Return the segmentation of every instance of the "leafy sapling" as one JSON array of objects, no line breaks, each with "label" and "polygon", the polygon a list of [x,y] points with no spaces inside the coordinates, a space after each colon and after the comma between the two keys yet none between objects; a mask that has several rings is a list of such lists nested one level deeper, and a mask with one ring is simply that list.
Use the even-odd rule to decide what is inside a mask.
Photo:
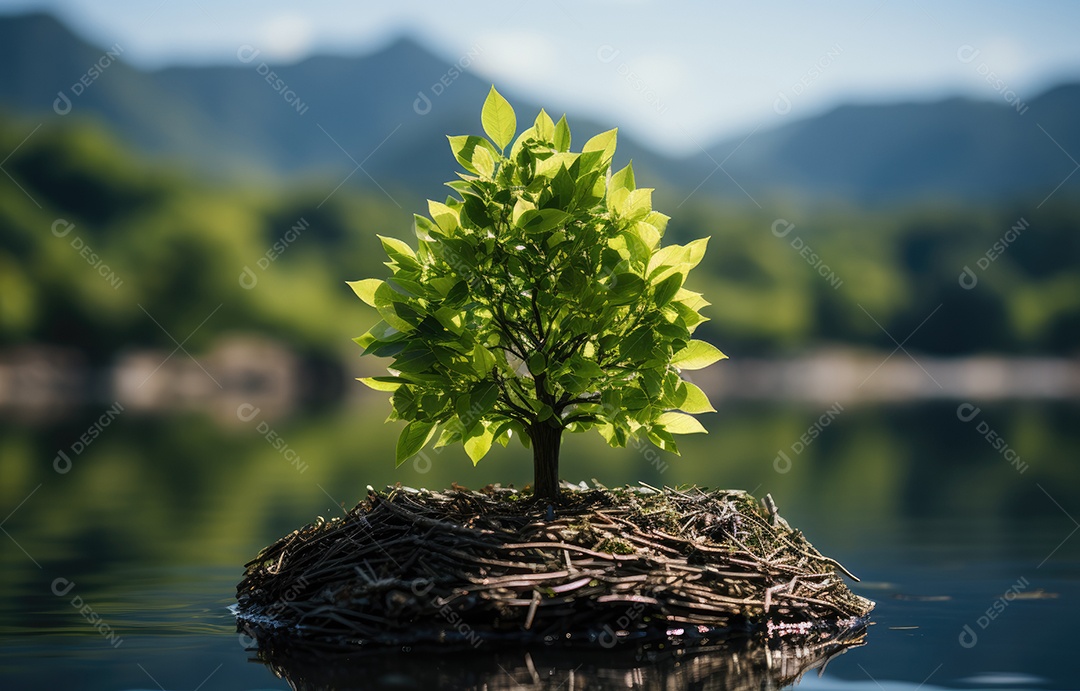
[{"label": "leafy sapling", "polygon": [[437,437],[436,447],[461,442],[475,465],[496,442],[506,447],[514,434],[533,451],[535,496],[557,500],[559,452],[563,433],[596,429],[612,447],[625,446],[634,435],[643,435],[660,448],[677,453],[674,435],[706,432],[693,414],[714,411],[704,391],[681,377],[680,371],[701,369],[725,357],[716,347],[691,337],[708,302],[683,286],[689,271],[702,260],[708,238],[681,245],[660,246],[668,217],[652,209],[652,189],[636,187],[632,166],[610,173],[617,135],[614,129],[591,138],[578,153],[570,152],[571,134],[564,115],[556,124],[542,109],[532,125],[519,134],[511,105],[492,87],[481,110],[484,136],[449,136],[452,153],[465,171],[447,185],[455,192],[442,202],[428,201],[428,216],[415,215],[416,249],[397,239],[380,236],[392,275],[384,280],[372,278],[348,283],[360,298],[377,310],[382,319],[356,341],[367,354],[393,359],[388,375],[360,379],[371,388],[392,393],[390,419],[407,421],[396,445],[399,465]]}]

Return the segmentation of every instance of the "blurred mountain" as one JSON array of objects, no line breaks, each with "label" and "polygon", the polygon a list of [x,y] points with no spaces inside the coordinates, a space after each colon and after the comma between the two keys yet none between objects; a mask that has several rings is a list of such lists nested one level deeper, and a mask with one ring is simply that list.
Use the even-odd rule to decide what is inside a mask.
[{"label": "blurred mountain", "polygon": [[[759,192],[865,203],[933,200],[981,202],[1005,199],[1044,198],[1077,169],[1080,149],[1080,83],[1056,87],[1015,107],[1003,101],[985,102],[956,97],[935,102],[876,105],[844,105],[822,115],[757,133],[742,143],[743,137],[724,142],[709,150],[713,159],[726,162],[724,167],[751,195]],[[1065,186],[1075,189],[1080,182],[1080,175],[1069,179]]]},{"label": "blurred mountain", "polygon": [[[321,174],[334,182],[350,174],[350,184],[377,185],[411,206],[414,195],[430,196],[455,168],[443,135],[479,131],[477,110],[489,85],[468,71],[469,54],[449,63],[408,38],[400,38],[370,55],[349,57],[315,56],[292,65],[268,65],[254,47],[239,47],[234,65],[170,68],[147,73],[127,66],[122,46],[97,47],[87,44],[48,14],[0,17],[0,58],[11,72],[0,84],[0,106],[16,115],[54,119],[70,100],[71,114],[96,119],[141,151],[173,158],[214,177],[289,177],[299,174]],[[1026,102],[1022,113],[1002,100],[984,102],[957,98],[927,103],[841,106],[825,114],[723,142],[694,157],[670,159],[622,135],[617,163],[633,157],[641,178],[658,187],[746,201],[786,197],[818,202],[893,203],[935,199],[972,202],[1045,197],[1075,169],[1080,147],[1080,84],[1059,87]],[[612,125],[584,122],[569,114],[578,141]],[[531,119],[540,108],[510,94],[523,122]],[[1063,189],[1080,186],[1080,176],[1072,176]]]},{"label": "blurred mountain", "polygon": [[[447,133],[471,133],[480,130],[478,111],[490,85],[466,71],[472,55],[451,63],[432,54],[409,38],[398,38],[373,54],[357,57],[316,56],[291,65],[267,65],[254,47],[239,47],[234,65],[171,68],[145,73],[126,66],[122,50],[89,46],[49,14],[0,17],[0,60],[15,67],[15,75],[0,82],[0,108],[25,116],[54,118],[58,92],[64,92],[72,102],[71,113],[99,120],[142,152],[168,156],[215,177],[257,176],[276,177],[318,173],[336,181],[353,172],[349,181],[409,192],[433,194],[457,167],[444,140]],[[619,154],[656,171],[671,163],[622,137]],[[510,94],[522,125],[529,123],[540,108]],[[575,119],[572,123],[577,142],[608,127]],[[74,85],[97,65],[101,76],[83,88]],[[108,50],[119,54],[119,60],[110,60]]]}]

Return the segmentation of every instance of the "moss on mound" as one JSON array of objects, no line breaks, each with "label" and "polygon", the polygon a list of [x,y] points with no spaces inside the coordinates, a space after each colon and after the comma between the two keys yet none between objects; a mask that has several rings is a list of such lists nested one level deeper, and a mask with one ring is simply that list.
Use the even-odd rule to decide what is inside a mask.
[{"label": "moss on mound", "polygon": [[842,565],[818,552],[777,514],[769,497],[763,504],[743,491],[639,487],[567,489],[557,507],[542,503],[527,493],[495,485],[476,492],[457,488],[442,493],[396,486],[380,493],[370,489],[367,498],[342,518],[310,524],[269,545],[250,563],[237,591],[239,626],[257,638],[288,637],[339,645],[479,644],[483,642],[554,642],[604,646],[669,638],[708,640],[759,629],[780,633],[849,628],[870,612],[874,603],[852,593],[841,579]]}]

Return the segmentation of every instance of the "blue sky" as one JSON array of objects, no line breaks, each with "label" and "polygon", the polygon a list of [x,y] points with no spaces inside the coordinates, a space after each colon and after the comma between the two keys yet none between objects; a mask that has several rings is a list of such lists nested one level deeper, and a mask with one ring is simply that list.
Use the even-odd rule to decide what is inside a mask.
[{"label": "blue sky", "polygon": [[404,32],[417,37],[449,63],[472,53],[469,69],[511,94],[522,94],[555,112],[572,111],[618,125],[648,144],[688,152],[722,139],[817,113],[844,102],[924,100],[958,93],[991,101],[1024,100],[1059,81],[1080,79],[1080,3],[1052,2],[885,2],[781,3],[676,2],[653,0],[506,0],[458,3],[412,0],[373,3],[321,0],[302,2],[282,0],[0,0],[0,12],[49,8],[89,40],[104,46],[120,43],[129,62],[148,68],[177,63],[234,63],[238,45],[253,44],[282,61],[294,61],[312,53],[367,53]]}]

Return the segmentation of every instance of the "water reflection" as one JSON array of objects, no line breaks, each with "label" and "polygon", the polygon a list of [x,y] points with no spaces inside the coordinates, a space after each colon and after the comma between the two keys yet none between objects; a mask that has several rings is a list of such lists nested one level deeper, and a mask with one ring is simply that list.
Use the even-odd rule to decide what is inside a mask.
[{"label": "water reflection", "polygon": [[[268,543],[319,516],[331,517],[364,496],[366,485],[404,484],[433,487],[529,482],[532,463],[521,448],[498,449],[475,468],[459,449],[430,455],[431,464],[393,466],[395,431],[384,424],[386,401],[308,411],[302,416],[272,418],[268,408],[246,422],[234,413],[228,426],[205,414],[147,415],[129,407],[92,435],[111,401],[87,408],[85,414],[36,425],[0,417],[0,688],[52,688],[78,677],[80,689],[154,688],[139,663],[170,688],[194,688],[223,663],[203,690],[281,686],[264,665],[248,663],[225,607],[232,602],[243,564]],[[847,406],[824,427],[821,416],[833,405],[749,403],[725,406],[707,419],[710,435],[695,435],[662,470],[636,449],[610,450],[597,435],[568,437],[563,453],[564,477],[608,483],[693,484],[771,492],[783,514],[823,552],[835,557],[863,579],[854,592],[878,601],[871,644],[829,664],[832,681],[904,680],[918,685],[940,666],[929,683],[950,686],[992,672],[1040,674],[1048,688],[1075,688],[1076,678],[1062,647],[1075,638],[1074,604],[1080,596],[1080,487],[1080,409],[1076,402],[994,404],[972,399],[977,415],[957,401],[915,405]],[[533,679],[523,655],[489,653],[491,665],[415,652],[364,661],[367,679],[402,673],[406,683],[429,674],[486,674],[490,686]],[[568,656],[552,661],[543,650],[530,656],[536,674],[565,683],[573,672],[579,689],[583,673],[599,680],[596,660]],[[606,675],[648,686],[663,667],[668,679],[692,679],[686,657],[656,664],[632,661]],[[984,630],[979,621],[1022,578],[1028,591],[1058,594],[1058,598],[1017,598]],[[70,601],[77,594],[126,641],[115,650]],[[318,683],[320,670],[291,666],[285,653],[273,660],[300,682]],[[77,585],[65,599],[55,595],[51,586],[60,577]],[[978,633],[978,645],[966,649],[958,639],[966,624]],[[778,449],[791,458],[790,468],[776,469]],[[702,668],[721,664],[700,650]],[[1006,458],[1005,443],[1020,459]],[[68,463],[55,463],[62,450]]]},{"label": "water reflection", "polygon": [[567,650],[555,647],[489,651],[483,649],[452,652],[441,649],[413,649],[398,651],[337,651],[286,643],[264,642],[254,657],[298,691],[361,689],[422,689],[441,688],[498,690],[528,688],[574,691],[581,689],[701,689],[761,690],[783,688],[798,682],[809,670],[823,671],[830,660],[852,648],[864,645],[865,627],[834,634],[734,638],[689,648],[667,646],[606,650],[600,648]]}]

